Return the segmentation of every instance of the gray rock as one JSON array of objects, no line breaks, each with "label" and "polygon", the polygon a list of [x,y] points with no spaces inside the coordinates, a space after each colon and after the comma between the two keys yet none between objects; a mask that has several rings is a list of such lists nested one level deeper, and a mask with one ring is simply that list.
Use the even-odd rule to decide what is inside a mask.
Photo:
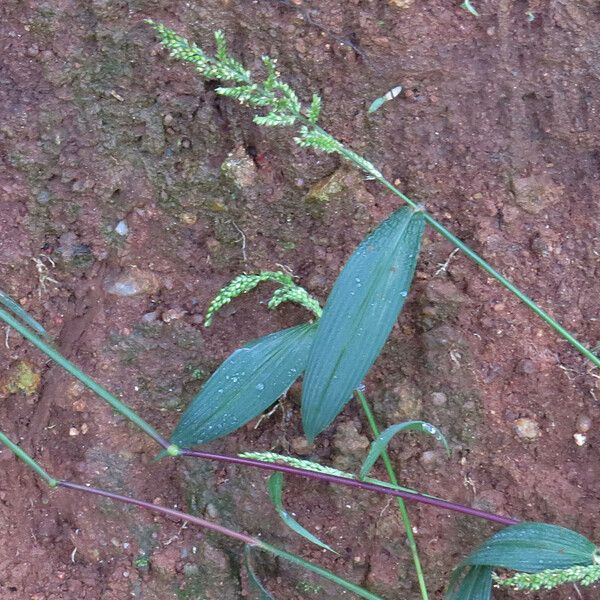
[{"label": "gray rock", "polygon": [[158,277],[151,272],[142,270],[136,267],[132,267],[123,271],[116,276],[107,278],[104,283],[104,290],[110,294],[127,297],[142,294],[154,294],[160,289],[160,283]]},{"label": "gray rock", "polygon": [[42,190],[37,194],[36,199],[39,204],[43,205],[47,204],[50,200],[50,195],[48,191],[44,190]]},{"label": "gray rock", "polygon": [[119,235],[124,237],[128,235],[129,231],[129,229],[126,221],[122,220],[116,225],[115,230],[115,232]]}]

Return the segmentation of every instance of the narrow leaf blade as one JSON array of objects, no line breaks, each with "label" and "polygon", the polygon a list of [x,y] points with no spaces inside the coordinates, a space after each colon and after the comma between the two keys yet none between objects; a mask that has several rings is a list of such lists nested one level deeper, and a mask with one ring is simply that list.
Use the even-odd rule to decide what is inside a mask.
[{"label": "narrow leaf blade", "polygon": [[581,534],[561,526],[532,522],[528,522],[504,528],[490,538],[464,561],[463,565],[486,565],[505,568],[517,571],[533,573],[549,569],[567,568],[572,566],[593,564],[593,557],[596,546]]},{"label": "narrow leaf blade", "polygon": [[251,559],[251,546],[247,545],[244,548],[244,564],[248,573],[249,579],[258,592],[260,600],[275,600],[274,596],[272,596],[264,586],[258,577],[252,566]]},{"label": "narrow leaf blade", "polygon": [[448,453],[450,452],[447,440],[438,428],[424,421],[414,420],[416,421],[408,421],[396,424],[389,427],[381,433],[377,439],[373,441],[368,454],[364,461],[360,471],[359,478],[364,479],[382,453],[386,450],[388,445],[394,436],[398,433],[411,430],[420,431],[430,434],[437,440],[442,443]]},{"label": "narrow leaf blade", "polygon": [[470,0],[463,0],[465,1],[461,4],[461,8],[462,8],[474,16],[478,17],[481,15],[480,14],[475,7],[471,4]]},{"label": "narrow leaf blade", "polygon": [[385,102],[385,101],[384,97],[377,97],[371,104],[368,109],[368,114],[370,114],[377,111]]},{"label": "narrow leaf blade", "polygon": [[269,494],[277,512],[286,525],[295,532],[316,545],[337,554],[332,548],[310,532],[301,525],[284,509],[282,495],[283,497],[283,484],[284,478],[282,472],[275,472],[269,479],[268,488],[269,486]]},{"label": "narrow leaf blade", "polygon": [[316,323],[300,325],[262,337],[237,350],[228,357],[206,383],[182,416],[171,437],[172,442],[182,447],[205,443],[223,436],[242,426],[265,410],[283,394],[303,372],[316,329]]},{"label": "narrow leaf blade", "polygon": [[371,104],[368,109],[368,114],[375,112],[385,103],[393,99],[399,95],[402,91],[403,87],[399,85],[391,89],[387,93],[380,97],[375,99]]},{"label": "narrow leaf blade", "polygon": [[314,342],[308,359],[302,397],[302,415],[305,434],[311,441],[332,422],[349,400],[378,356],[402,308],[412,281],[424,227],[423,213],[404,206],[376,228],[355,250],[336,281],[319,320]]}]

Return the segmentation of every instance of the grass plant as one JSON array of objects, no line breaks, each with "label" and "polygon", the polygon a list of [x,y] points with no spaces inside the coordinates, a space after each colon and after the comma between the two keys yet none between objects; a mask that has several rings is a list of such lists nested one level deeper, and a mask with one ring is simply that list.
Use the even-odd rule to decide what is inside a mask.
[{"label": "grass plant", "polygon": [[[411,429],[429,434],[449,449],[447,441],[436,426],[422,421],[398,423],[381,432],[361,384],[380,353],[409,293],[425,226],[431,226],[524,303],[593,364],[600,367],[600,358],[424,209],[391,184],[372,163],[340,142],[319,125],[321,98],[314,93],[306,105],[282,78],[273,59],[262,57],[266,76],[259,82],[229,51],[222,31],[215,34],[216,49],[214,57],[161,24],[150,22],[173,57],[192,63],[204,77],[231,85],[218,87],[216,92],[259,110],[253,121],[264,127],[295,127],[295,142],[305,148],[340,155],[390,191],[405,203],[366,237],[349,258],[336,281],[324,307],[286,273],[272,271],[240,275],[218,293],[205,316],[207,327],[221,307],[265,281],[278,284],[268,306],[273,309],[288,301],[304,306],[310,316],[305,323],[253,340],[230,355],[204,385],[168,438],[60,353],[43,327],[6,294],[0,291],[0,318],[162,447],[161,455],[215,461],[272,471],[269,489],[276,511],[292,530],[319,546],[332,549],[289,516],[283,502],[284,474],[396,497],[415,569],[421,599],[429,599],[425,578],[404,499],[487,520],[505,526],[464,559],[452,575],[447,600],[489,600],[493,584],[525,590],[549,589],[565,583],[592,584],[599,579],[599,549],[582,535],[565,528],[543,523],[524,523],[402,487],[386,450],[392,436]],[[359,475],[295,458],[269,453],[246,452],[238,456],[226,456],[193,448],[232,432],[266,410],[298,379],[303,376],[302,423],[309,442],[325,431],[354,396],[362,408],[374,438]],[[362,598],[380,598],[368,590],[263,540],[191,515],[102,489],[57,478],[0,431],[0,441],[51,487],[104,497],[195,524],[242,542],[249,576],[263,598],[272,597],[254,573],[249,555],[251,548],[265,551],[320,575]],[[382,458],[390,481],[384,482],[367,476],[372,466]]]}]

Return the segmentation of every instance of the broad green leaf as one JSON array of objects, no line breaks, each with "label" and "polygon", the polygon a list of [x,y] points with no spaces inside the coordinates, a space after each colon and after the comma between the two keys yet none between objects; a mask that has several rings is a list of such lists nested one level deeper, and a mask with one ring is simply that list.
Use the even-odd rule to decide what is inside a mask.
[{"label": "broad green leaf", "polygon": [[184,413],[171,437],[171,441],[181,447],[187,447],[208,442],[223,436],[242,426],[262,412],[284,394],[304,370],[316,328],[314,323],[300,325],[262,337],[237,350],[228,357],[206,383]]},{"label": "broad green leaf", "polygon": [[594,564],[593,556],[597,546],[580,534],[564,527],[542,523],[528,522],[504,528],[489,539],[463,561],[462,565],[485,565],[532,573],[550,569],[566,568],[572,566]]},{"label": "broad green leaf", "polygon": [[378,438],[372,443],[368,454],[362,465],[359,476],[360,479],[364,479],[379,457],[386,449],[392,438],[399,432],[411,430],[426,432],[442,443],[449,455],[450,452],[448,444],[445,438],[439,429],[429,423],[417,420],[404,422],[390,426],[380,434]]},{"label": "broad green leaf", "polygon": [[328,550],[337,554],[330,546],[323,542],[297,522],[284,508],[282,499],[283,491],[283,484],[284,478],[282,472],[275,472],[269,479],[268,488],[269,486],[269,494],[277,512],[286,525],[291,529],[312,543],[320,547]]},{"label": "broad green leaf", "polygon": [[490,538],[459,565],[452,576],[445,600],[489,600],[491,594],[492,570],[497,567],[528,573],[536,573],[550,569],[563,569],[580,565],[594,565],[594,554],[597,550],[596,546],[586,538],[575,531],[559,526],[542,523],[528,522],[504,528]]},{"label": "broad green leaf", "polygon": [[249,579],[258,592],[260,600],[275,600],[273,596],[269,593],[260,580],[257,575],[252,566],[251,561],[251,554],[252,546],[246,545],[244,549],[244,563],[249,576]]},{"label": "broad green leaf", "polygon": [[490,600],[492,588],[492,568],[488,566],[473,566],[466,568],[466,572],[459,584],[460,577],[465,570],[464,567],[454,575],[446,595],[446,600]]},{"label": "broad green leaf", "polygon": [[307,363],[302,400],[302,415],[305,434],[310,441],[330,424],[350,399],[381,351],[403,305],[412,281],[424,227],[423,213],[404,206],[394,213],[361,242],[346,264],[336,281],[323,311]]},{"label": "broad green leaf", "polygon": [[6,308],[23,321],[38,333],[48,339],[49,339],[49,335],[41,324],[40,324],[23,309],[18,302],[17,302],[7,294],[1,291],[0,292],[0,304],[4,305]]}]

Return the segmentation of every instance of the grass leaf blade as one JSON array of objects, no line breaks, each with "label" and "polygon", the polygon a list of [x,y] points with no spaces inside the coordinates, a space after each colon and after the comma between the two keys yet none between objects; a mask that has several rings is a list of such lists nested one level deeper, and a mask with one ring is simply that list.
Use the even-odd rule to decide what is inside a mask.
[{"label": "grass leaf blade", "polygon": [[317,325],[308,323],[273,333],[258,339],[237,350],[228,357],[208,380],[182,416],[170,440],[181,447],[186,447],[207,442],[223,436],[242,426],[262,412],[286,392],[304,370]]},{"label": "grass leaf blade", "polygon": [[302,398],[302,414],[304,430],[310,441],[330,424],[351,398],[354,389],[358,387],[379,354],[402,308],[412,281],[424,228],[423,213],[404,206],[394,213],[374,230],[355,250],[337,279],[325,306],[317,330],[307,365]]},{"label": "grass leaf blade", "polygon": [[249,576],[249,580],[258,592],[260,600],[275,600],[274,596],[271,595],[261,582],[253,568],[251,562],[251,546],[247,545],[244,548],[244,564]]},{"label": "grass leaf blade", "polygon": [[382,453],[386,450],[388,445],[394,436],[398,433],[411,430],[420,431],[430,434],[437,440],[442,443],[448,453],[450,453],[449,447],[446,439],[438,428],[424,421],[408,421],[396,424],[389,427],[381,433],[377,439],[372,443],[367,456],[364,461],[360,471],[359,478],[364,479]]},{"label": "grass leaf blade", "polygon": [[329,545],[323,542],[297,522],[284,508],[283,503],[283,485],[284,477],[282,472],[275,472],[269,479],[268,487],[269,489],[269,494],[277,512],[286,525],[295,532],[316,545],[337,554]]},{"label": "grass leaf blade", "polygon": [[475,7],[471,4],[470,0],[463,0],[465,1],[461,4],[461,8],[462,8],[474,16],[478,17],[481,15],[480,14]]},{"label": "grass leaf blade", "polygon": [[375,99],[371,104],[368,109],[368,114],[371,114],[377,111],[384,104],[398,96],[402,91],[403,87],[399,85],[391,89],[384,95]]}]

